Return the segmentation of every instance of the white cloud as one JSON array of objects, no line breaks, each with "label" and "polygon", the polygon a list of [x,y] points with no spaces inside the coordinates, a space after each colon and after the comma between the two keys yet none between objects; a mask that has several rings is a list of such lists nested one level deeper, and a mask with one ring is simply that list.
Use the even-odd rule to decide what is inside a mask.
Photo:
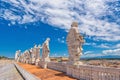
[{"label": "white cloud", "polygon": [[110,55],[119,55],[120,57],[120,48],[116,49],[110,50],[105,50],[104,49],[103,54]]},{"label": "white cloud", "polygon": [[94,52],[92,51],[87,51],[83,53],[85,54],[84,55],[88,54],[92,54]]},{"label": "white cloud", "polygon": [[59,41],[57,42],[64,43],[65,43],[65,41],[63,37],[61,38],[56,39]]},{"label": "white cloud", "polygon": [[93,51],[89,51],[85,52],[86,53],[82,55],[81,58],[92,58],[96,57],[100,58],[110,56],[116,56],[114,57],[118,56],[119,58],[120,54],[120,48],[116,49],[110,50],[103,50],[103,52],[101,53],[94,53]]},{"label": "white cloud", "polygon": [[80,57],[83,58],[91,58],[105,56],[103,54],[97,53],[98,54],[92,53],[88,53],[86,54],[84,56],[84,54]]},{"label": "white cloud", "polygon": [[8,10],[6,10],[3,12],[5,13],[0,15],[6,19],[6,20],[10,20],[12,22],[13,21],[17,21],[15,20],[20,21],[21,17],[19,16],[14,15],[12,11]]},{"label": "white cloud", "polygon": [[103,43],[105,44],[96,45],[96,47],[103,48],[116,49],[120,48],[120,44],[119,43],[113,44],[108,43],[110,44],[106,43]]},{"label": "white cloud", "polygon": [[91,46],[96,48],[109,49],[116,49],[120,48],[120,43],[104,43],[98,44],[94,42],[89,43],[87,42],[83,45],[87,46]]},{"label": "white cloud", "polygon": [[83,45],[87,45],[96,46],[96,43],[87,43],[87,42]]},{"label": "white cloud", "polygon": [[110,46],[106,44],[99,44],[101,45],[96,45],[96,47],[101,48],[110,48]]},{"label": "white cloud", "polygon": [[116,44],[115,47],[116,48],[120,48],[120,44]]},{"label": "white cloud", "polygon": [[[89,13],[94,15],[97,16],[101,15],[105,12],[107,7],[105,3],[107,1],[105,0],[86,0],[85,2],[86,6],[84,7],[89,11],[86,13],[90,14]],[[103,10],[103,11],[102,12],[102,10]]]},{"label": "white cloud", "polygon": [[[115,8],[116,11],[120,11],[119,10],[117,7],[108,5],[107,3],[111,2],[115,2],[118,0],[29,0],[31,1],[23,0],[11,0],[7,1],[5,0],[1,0],[1,2],[5,2],[11,5],[12,6],[7,9],[6,9],[3,7],[2,7],[0,15],[0,17],[3,17],[4,19],[16,22],[20,24],[29,23],[27,22],[41,21],[50,25],[60,28],[65,29],[67,32],[69,28],[70,29],[71,22],[74,21],[74,20],[79,22],[80,30],[81,33],[85,33],[90,36],[95,37],[92,39],[99,41],[99,40],[112,41],[120,41],[120,25],[118,24],[116,24],[120,21],[119,17],[116,17],[115,13],[114,15],[114,10],[111,9]],[[107,16],[108,14],[116,20],[112,22],[108,22],[110,18],[100,19],[104,17],[102,16]],[[16,12],[20,14],[16,16]],[[13,6],[15,7],[12,7]]]},{"label": "white cloud", "polygon": [[108,43],[97,44],[93,42],[94,43],[86,43],[83,45],[92,46],[98,48],[112,48],[111,45],[107,44]]}]

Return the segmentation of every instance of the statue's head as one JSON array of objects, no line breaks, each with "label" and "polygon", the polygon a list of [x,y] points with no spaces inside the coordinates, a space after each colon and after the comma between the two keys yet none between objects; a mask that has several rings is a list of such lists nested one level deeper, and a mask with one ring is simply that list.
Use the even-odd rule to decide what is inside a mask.
[{"label": "statue's head", "polygon": [[41,48],[41,45],[39,43],[38,48]]},{"label": "statue's head", "polygon": [[25,53],[28,53],[28,50],[25,50]]},{"label": "statue's head", "polygon": [[38,46],[35,44],[34,47],[35,48]]},{"label": "statue's head", "polygon": [[71,27],[78,27],[78,22],[72,22]]},{"label": "statue's head", "polygon": [[21,51],[22,50],[17,50],[16,53],[20,53]]},{"label": "statue's head", "polygon": [[50,38],[45,39],[48,41],[50,41]]},{"label": "statue's head", "polygon": [[28,51],[32,52],[33,48],[32,48]]},{"label": "statue's head", "polygon": [[17,50],[20,52],[21,52],[21,50]]}]

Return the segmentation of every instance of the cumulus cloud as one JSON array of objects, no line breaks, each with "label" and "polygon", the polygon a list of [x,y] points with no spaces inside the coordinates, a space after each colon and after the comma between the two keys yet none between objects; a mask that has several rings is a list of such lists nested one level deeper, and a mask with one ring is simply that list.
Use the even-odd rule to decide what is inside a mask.
[{"label": "cumulus cloud", "polygon": [[[86,43],[83,45],[88,46],[92,46],[98,48],[113,48],[113,45],[112,47],[111,45],[107,43],[103,43],[99,44],[92,42],[94,43]],[[115,47],[120,46],[118,44],[114,46]]]},{"label": "cumulus cloud", "polygon": [[[0,7],[1,7],[0,13],[0,17],[1,17],[12,22],[18,23],[21,24],[38,21],[43,21],[41,22],[46,23],[55,27],[61,28],[66,30],[67,32],[70,28],[71,22],[74,21],[78,21],[79,23],[79,28],[81,33],[91,36],[93,36],[93,39],[96,40],[115,41],[120,41],[120,23],[119,25],[120,18],[119,13],[120,15],[120,10],[118,6],[118,0],[11,0],[7,1],[5,0],[1,0],[0,3],[1,3]],[[114,5],[110,5],[111,2]]]},{"label": "cumulus cloud", "polygon": [[104,49],[103,54],[110,55],[119,55],[120,57],[120,48],[116,49],[110,50],[105,50]]},{"label": "cumulus cloud", "polygon": [[87,51],[80,57],[83,58],[92,58],[96,57],[100,58],[104,57],[115,56],[115,57],[118,56],[119,58],[120,54],[120,48],[116,48],[118,49],[105,50],[102,51],[102,53],[97,53],[97,54],[92,51]]},{"label": "cumulus cloud", "polygon": [[110,48],[110,46],[106,44],[99,44],[101,45],[96,45],[96,47],[101,48]]},{"label": "cumulus cloud", "polygon": [[97,54],[93,53],[86,53],[88,54],[84,54],[80,57],[83,58],[90,58],[99,57],[100,59],[101,56],[105,56],[105,55],[98,53]]},{"label": "cumulus cloud", "polygon": [[99,45],[95,45],[95,47],[101,48],[112,49],[116,49],[120,48],[120,44],[119,43],[113,44],[115,45],[108,43],[110,44],[106,43],[103,43]]},{"label": "cumulus cloud", "polygon": [[120,44],[115,44],[117,45],[113,46],[113,48],[120,48]]},{"label": "cumulus cloud", "polygon": [[96,46],[96,43],[87,43],[87,42],[83,45],[87,45]]}]

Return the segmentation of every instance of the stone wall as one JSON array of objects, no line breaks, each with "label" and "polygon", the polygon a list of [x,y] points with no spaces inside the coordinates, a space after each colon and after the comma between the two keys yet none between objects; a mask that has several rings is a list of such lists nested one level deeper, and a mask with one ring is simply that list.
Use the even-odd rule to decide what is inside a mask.
[{"label": "stone wall", "polygon": [[110,68],[101,67],[88,65],[75,65],[77,66],[73,65],[67,65],[66,63],[58,62],[49,62],[47,65],[47,67],[51,69],[60,71],[65,72],[66,72],[67,75],[81,80],[120,80],[120,69]]},{"label": "stone wall", "polygon": [[81,80],[120,80],[120,69],[110,68],[101,67],[93,66],[84,65],[80,65],[78,66],[67,66],[67,75],[68,75]]},{"label": "stone wall", "polygon": [[66,63],[64,62],[65,63],[59,62],[49,62],[47,65],[48,68],[60,71],[65,72],[66,72]]}]

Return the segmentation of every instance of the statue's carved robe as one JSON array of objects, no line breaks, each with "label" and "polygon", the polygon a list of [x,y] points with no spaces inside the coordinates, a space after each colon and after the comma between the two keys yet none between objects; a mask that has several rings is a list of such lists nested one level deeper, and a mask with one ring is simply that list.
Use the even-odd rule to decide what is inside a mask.
[{"label": "statue's carved robe", "polygon": [[20,50],[18,50],[17,52],[16,50],[15,57],[15,61],[19,62],[20,58]]},{"label": "statue's carved robe", "polygon": [[44,42],[42,49],[43,47],[42,52],[42,60],[45,61],[49,61],[49,52],[50,54],[49,45],[49,41],[45,41],[45,44]]},{"label": "statue's carved robe", "polygon": [[79,27],[73,27],[75,26],[71,27],[70,31],[69,32],[67,37],[67,41],[69,53],[69,61],[79,61],[80,55],[82,55],[82,45],[84,41],[83,42],[83,37],[81,36],[80,35],[78,28]]}]

